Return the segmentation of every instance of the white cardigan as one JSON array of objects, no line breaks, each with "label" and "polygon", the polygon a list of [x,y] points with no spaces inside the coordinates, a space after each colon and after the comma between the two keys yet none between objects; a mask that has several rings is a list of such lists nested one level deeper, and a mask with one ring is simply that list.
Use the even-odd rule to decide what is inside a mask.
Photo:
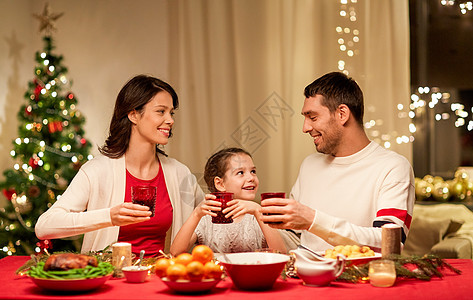
[{"label": "white cardigan", "polygon": [[[98,251],[117,241],[120,227],[112,225],[110,213],[111,208],[124,202],[126,176],[125,155],[117,159],[112,159],[103,155],[99,155],[82,166],[64,193],[38,220],[35,227],[36,236],[40,239],[53,239],[85,234],[83,241],[81,252]],[[176,160],[159,154],[161,164],[169,196],[173,210],[172,226],[167,232],[165,244],[165,252],[169,251],[170,244],[183,224],[191,214],[196,205],[204,199],[204,195],[194,176],[186,166]]]}]

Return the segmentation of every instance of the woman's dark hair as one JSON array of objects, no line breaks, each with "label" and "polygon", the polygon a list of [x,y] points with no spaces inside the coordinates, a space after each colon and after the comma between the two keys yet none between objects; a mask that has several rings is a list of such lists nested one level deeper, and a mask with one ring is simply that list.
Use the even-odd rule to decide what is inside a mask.
[{"label": "woman's dark hair", "polygon": [[313,97],[318,94],[323,96],[323,104],[328,108],[331,113],[335,112],[339,105],[343,104],[347,105],[357,122],[363,127],[364,103],[363,94],[356,81],[340,72],[331,72],[317,79],[306,87],[304,91],[305,98]]},{"label": "woman's dark hair", "polygon": [[[100,153],[111,158],[119,158],[125,153],[129,145],[132,126],[132,122],[128,119],[128,113],[134,110],[142,114],[145,105],[159,92],[166,92],[171,95],[173,102],[173,109],[177,109],[179,104],[177,95],[173,88],[167,83],[159,79],[146,75],[137,75],[127,82],[120,91],[116,100],[113,116],[110,124],[109,135],[105,142],[104,146],[98,148]],[[156,144],[156,151],[165,155],[164,151],[158,148]],[[169,133],[171,138],[172,132]]]},{"label": "woman's dark hair", "polygon": [[207,161],[204,171],[204,179],[210,192],[218,192],[215,186],[214,182],[214,178],[217,177],[223,178],[228,167],[229,158],[237,154],[245,154],[252,158],[251,154],[245,150],[240,148],[225,148],[213,154]]}]

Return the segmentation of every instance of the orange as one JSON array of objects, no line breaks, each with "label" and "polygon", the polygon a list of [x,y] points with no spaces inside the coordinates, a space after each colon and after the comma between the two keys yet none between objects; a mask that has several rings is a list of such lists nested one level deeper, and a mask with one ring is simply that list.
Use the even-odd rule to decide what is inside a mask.
[{"label": "orange", "polygon": [[193,256],[191,254],[187,253],[180,253],[175,259],[175,263],[181,264],[185,266],[186,266],[193,260]]},{"label": "orange", "polygon": [[204,264],[212,260],[213,258],[213,251],[208,246],[202,245],[198,245],[194,247],[192,251],[193,260],[201,262],[203,264]]},{"label": "orange", "polygon": [[221,266],[214,263],[215,262],[209,261],[211,262],[207,262],[204,266],[204,277],[207,278],[211,278],[216,279],[221,278],[223,271]]},{"label": "orange", "polygon": [[158,277],[162,277],[166,276],[166,271],[168,267],[169,267],[171,263],[169,259],[165,258],[161,258],[157,260],[154,266],[155,272]]},{"label": "orange", "polygon": [[176,263],[169,266],[166,271],[167,278],[172,281],[175,281],[179,279],[187,279],[187,273],[186,266]]},{"label": "orange", "polygon": [[199,281],[203,278],[204,274],[204,266],[201,262],[197,261],[193,261],[188,264],[186,269],[188,278],[192,281]]}]

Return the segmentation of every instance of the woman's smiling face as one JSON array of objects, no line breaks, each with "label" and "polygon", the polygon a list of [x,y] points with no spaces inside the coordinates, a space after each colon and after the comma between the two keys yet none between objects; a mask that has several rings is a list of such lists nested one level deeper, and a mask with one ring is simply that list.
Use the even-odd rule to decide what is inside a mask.
[{"label": "woman's smiling face", "polygon": [[157,93],[144,107],[142,112],[136,114],[136,122],[134,122],[136,126],[136,133],[140,135],[142,139],[154,144],[166,145],[169,139],[170,131],[174,123],[173,114],[174,114],[174,110],[172,98],[170,94],[164,91]]}]

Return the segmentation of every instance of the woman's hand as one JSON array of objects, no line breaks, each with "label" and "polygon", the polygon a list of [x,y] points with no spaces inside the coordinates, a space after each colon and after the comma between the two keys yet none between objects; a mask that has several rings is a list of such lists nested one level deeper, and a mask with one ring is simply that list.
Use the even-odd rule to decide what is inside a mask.
[{"label": "woman's hand", "polygon": [[253,201],[247,200],[241,200],[235,199],[233,200],[228,202],[227,204],[227,208],[226,208],[222,211],[225,215],[226,218],[232,218],[234,219],[245,214],[249,214],[254,215],[256,218],[260,208],[259,204]]},{"label": "woman's hand", "polygon": [[111,208],[110,213],[112,224],[115,226],[123,226],[127,225],[141,222],[149,220],[151,215],[151,212],[147,206],[140,205],[129,202],[125,202],[121,204]]},{"label": "woman's hand", "polygon": [[219,201],[215,201],[216,197],[215,195],[210,194],[206,194],[205,196],[205,200],[202,201],[194,210],[194,212],[199,219],[206,215],[210,215],[214,217],[218,216],[217,215],[216,212],[221,210],[221,204]]}]

